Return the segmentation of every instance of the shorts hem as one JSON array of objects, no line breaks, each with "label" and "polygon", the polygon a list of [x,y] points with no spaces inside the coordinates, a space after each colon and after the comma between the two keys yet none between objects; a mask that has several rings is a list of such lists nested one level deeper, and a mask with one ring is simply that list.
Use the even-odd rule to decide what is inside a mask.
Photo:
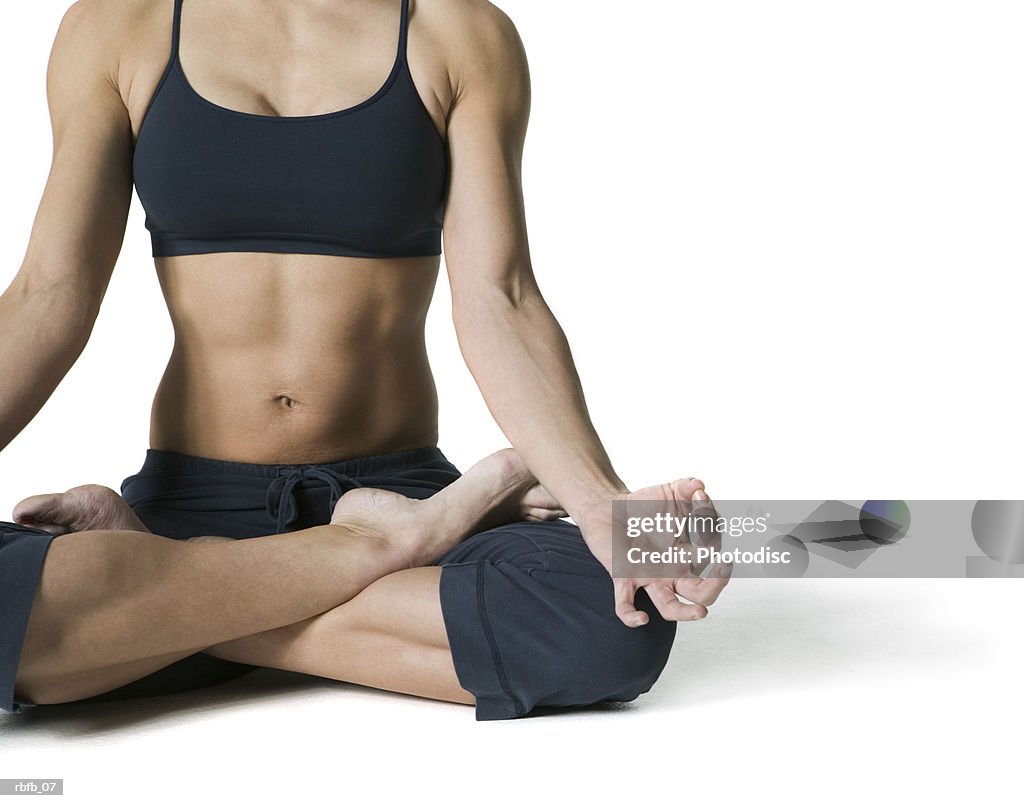
[{"label": "shorts hem", "polygon": [[484,561],[465,564],[452,564],[441,567],[440,598],[445,627],[459,684],[475,697],[475,718],[480,721],[519,718],[528,712],[509,680],[487,611],[486,594],[486,573],[491,563]]},{"label": "shorts hem", "polygon": [[0,600],[0,632],[4,640],[0,650],[0,710],[11,713],[20,713],[24,707],[36,706],[31,702],[17,699],[15,693],[16,677],[33,604],[45,558],[55,536],[47,532],[8,522],[0,522]]}]

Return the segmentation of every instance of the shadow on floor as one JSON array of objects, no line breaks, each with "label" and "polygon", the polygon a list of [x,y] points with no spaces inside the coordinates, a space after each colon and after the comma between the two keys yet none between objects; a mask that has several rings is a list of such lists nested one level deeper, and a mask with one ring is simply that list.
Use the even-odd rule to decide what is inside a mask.
[{"label": "shadow on floor", "polygon": [[[685,710],[691,706],[769,693],[796,691],[807,685],[834,683],[856,687],[859,679],[872,686],[884,684],[884,677],[910,671],[985,664],[995,647],[993,638],[944,623],[936,617],[942,594],[919,584],[866,590],[825,581],[735,581],[730,599],[714,609],[709,620],[679,626],[675,648],[665,671],[653,691],[632,704],[600,704],[585,708],[540,708],[535,715],[557,720],[629,714],[634,711]],[[415,698],[289,672],[260,669],[228,682],[182,693],[118,701],[33,707],[18,715],[0,714],[0,745],[19,743],[17,738],[43,734],[64,738],[97,736],[243,706],[247,708],[284,697],[311,698],[327,691],[372,692],[375,698],[421,702]]]},{"label": "shadow on floor", "polygon": [[693,624],[679,624],[672,656],[657,686],[644,700],[676,711],[690,706],[768,694],[798,694],[807,687],[835,686],[839,698],[843,691],[866,687],[884,687],[887,680],[903,676],[949,674],[989,663],[998,648],[998,638],[965,624],[956,625],[948,620],[951,592],[929,580],[845,581],[826,580],[735,580],[720,605],[713,607],[709,619]]},{"label": "shadow on floor", "polygon": [[241,705],[250,706],[288,696],[306,696],[328,689],[362,689],[357,686],[284,671],[260,669],[228,682],[182,693],[108,701],[90,701],[59,705],[42,705],[28,708],[19,714],[0,714],[0,741],[13,741],[20,734],[50,734],[67,738],[100,735],[136,728],[142,725],[182,720],[190,715],[230,709]]}]

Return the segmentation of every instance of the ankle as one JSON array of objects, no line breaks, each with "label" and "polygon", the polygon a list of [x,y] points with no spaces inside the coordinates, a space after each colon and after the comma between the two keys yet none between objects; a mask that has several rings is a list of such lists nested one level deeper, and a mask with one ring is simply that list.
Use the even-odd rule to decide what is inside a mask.
[{"label": "ankle", "polygon": [[365,526],[353,520],[334,522],[312,529],[319,532],[322,539],[332,547],[340,551],[332,557],[343,563],[347,574],[351,574],[355,569],[365,574],[365,586],[384,576],[407,567],[407,560],[401,548],[387,534]]},{"label": "ankle", "polygon": [[411,519],[403,520],[403,524],[391,526],[386,533],[386,541],[402,569],[427,566],[436,561],[438,544],[445,538],[450,538],[458,532],[455,526],[448,523],[446,510],[437,503],[430,504],[426,501],[416,502],[416,507]]}]

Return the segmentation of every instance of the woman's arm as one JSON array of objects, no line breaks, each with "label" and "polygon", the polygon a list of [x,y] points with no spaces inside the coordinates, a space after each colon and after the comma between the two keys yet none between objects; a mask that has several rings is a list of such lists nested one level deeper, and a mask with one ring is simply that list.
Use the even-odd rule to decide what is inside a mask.
[{"label": "woman's arm", "polygon": [[122,243],[131,195],[131,159],[133,148],[130,119],[117,87],[117,55],[115,31],[93,2],[79,2],[66,13],[56,36],[48,68],[47,87],[53,137],[52,165],[22,264],[10,286],[0,297],[0,425],[0,449],[7,445],[33,418],[80,355],[89,338]]},{"label": "woman's arm", "polygon": [[496,7],[480,3],[466,16],[464,33],[454,39],[453,101],[447,125],[452,177],[444,226],[445,253],[452,292],[454,320],[462,353],[496,421],[545,487],[576,520],[589,504],[627,490],[616,474],[592,424],[566,338],[544,300],[535,279],[529,253],[521,180],[521,161],[530,107],[530,81],[525,53],[513,23]]},{"label": "woman's arm", "polygon": [[[448,122],[451,180],[444,230],[445,249],[453,300],[453,314],[461,350],[494,418],[535,475],[577,523],[590,550],[612,574],[612,500],[627,490],[616,474],[592,424],[566,339],[539,291],[530,260],[521,183],[521,161],[530,105],[529,72],[521,41],[511,21],[496,7],[483,2],[468,4],[462,34],[453,36],[452,104]],[[621,620],[631,628],[645,624],[650,617],[633,605],[636,591],[643,586],[663,618],[674,620],[700,619],[728,581],[728,571],[717,570],[712,578],[646,579],[615,578],[615,610]],[[682,493],[699,507],[711,507],[699,479],[638,491],[638,497],[652,497],[677,506]],[[679,594],[696,605],[680,603]]]}]

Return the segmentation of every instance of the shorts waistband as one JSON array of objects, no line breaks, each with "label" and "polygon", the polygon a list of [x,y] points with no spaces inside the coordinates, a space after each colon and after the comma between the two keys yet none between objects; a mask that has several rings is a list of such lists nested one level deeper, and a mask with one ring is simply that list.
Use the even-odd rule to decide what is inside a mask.
[{"label": "shorts waistband", "polygon": [[290,472],[312,469],[326,469],[341,475],[353,477],[386,475],[390,473],[437,463],[451,464],[438,447],[430,446],[384,454],[324,463],[284,464],[256,464],[208,458],[148,448],[141,472],[256,476],[274,478]]}]

